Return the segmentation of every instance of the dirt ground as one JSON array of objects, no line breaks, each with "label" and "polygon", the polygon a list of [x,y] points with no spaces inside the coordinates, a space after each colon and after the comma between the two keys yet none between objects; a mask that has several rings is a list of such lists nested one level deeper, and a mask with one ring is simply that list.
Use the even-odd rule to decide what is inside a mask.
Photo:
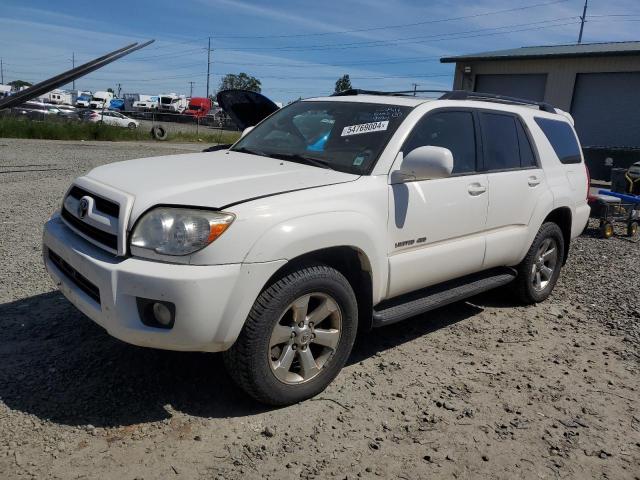
[{"label": "dirt ground", "polygon": [[203,145],[184,145],[0,140],[0,478],[126,479],[235,478],[475,478],[567,478],[640,479],[640,244],[623,237],[601,241],[592,227],[573,244],[570,259],[550,300],[527,308],[511,302],[508,290],[495,291],[360,337],[346,368],[325,392],[310,401],[280,409],[266,408],[246,398],[227,378],[219,355],[157,351],[130,346],[112,338],[76,310],[53,287],[40,261],[40,228],[57,205],[71,180],[95,165],[122,159],[201,150]]}]

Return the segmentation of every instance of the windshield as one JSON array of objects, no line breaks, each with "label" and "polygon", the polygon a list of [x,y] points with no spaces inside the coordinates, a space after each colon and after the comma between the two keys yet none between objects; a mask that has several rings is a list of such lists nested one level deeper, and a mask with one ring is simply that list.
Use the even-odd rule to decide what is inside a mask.
[{"label": "windshield", "polygon": [[99,102],[104,102],[105,100],[103,98],[97,97],[93,97],[93,100]]},{"label": "windshield", "polygon": [[308,164],[356,174],[365,174],[372,168],[388,141],[411,109],[405,106],[355,102],[311,101],[301,101],[292,104],[276,112],[234,145],[233,150]]},{"label": "windshield", "polygon": [[162,104],[169,104],[173,101],[171,97],[161,97],[160,100]]}]

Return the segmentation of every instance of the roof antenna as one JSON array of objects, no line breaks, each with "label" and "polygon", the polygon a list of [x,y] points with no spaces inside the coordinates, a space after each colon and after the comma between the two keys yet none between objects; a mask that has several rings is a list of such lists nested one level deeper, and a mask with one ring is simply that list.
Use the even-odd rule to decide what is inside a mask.
[{"label": "roof antenna", "polygon": [[583,35],[584,25],[586,21],[586,15],[588,4],[588,0],[585,0],[582,17],[580,17],[581,21],[581,23],[578,40],[577,44],[581,44]]}]

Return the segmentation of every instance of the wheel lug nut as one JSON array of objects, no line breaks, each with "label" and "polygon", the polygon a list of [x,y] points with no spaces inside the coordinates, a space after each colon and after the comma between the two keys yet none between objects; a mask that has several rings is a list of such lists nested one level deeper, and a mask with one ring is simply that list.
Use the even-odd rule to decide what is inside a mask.
[{"label": "wheel lug nut", "polygon": [[304,326],[304,322],[300,322],[298,325],[299,328],[303,328]]},{"label": "wheel lug nut", "polygon": [[313,328],[314,324],[313,322],[310,322],[309,325],[310,328]]},{"label": "wheel lug nut", "polygon": [[297,345],[295,344],[293,344],[292,347],[293,350],[296,350],[297,349]]},{"label": "wheel lug nut", "polygon": [[295,332],[291,332],[291,338],[292,338],[296,337],[296,333]]}]

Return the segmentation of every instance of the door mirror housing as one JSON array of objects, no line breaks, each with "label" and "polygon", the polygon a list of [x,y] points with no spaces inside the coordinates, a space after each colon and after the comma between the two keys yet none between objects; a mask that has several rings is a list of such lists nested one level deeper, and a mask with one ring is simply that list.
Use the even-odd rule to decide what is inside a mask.
[{"label": "door mirror housing", "polygon": [[248,133],[254,129],[254,126],[250,126],[246,128],[242,131],[241,137],[242,138],[248,134]]},{"label": "door mirror housing", "polygon": [[450,176],[453,170],[453,154],[449,149],[436,146],[421,146],[404,155],[399,170],[394,171],[392,179],[394,183],[408,182],[413,181],[446,178]]}]

